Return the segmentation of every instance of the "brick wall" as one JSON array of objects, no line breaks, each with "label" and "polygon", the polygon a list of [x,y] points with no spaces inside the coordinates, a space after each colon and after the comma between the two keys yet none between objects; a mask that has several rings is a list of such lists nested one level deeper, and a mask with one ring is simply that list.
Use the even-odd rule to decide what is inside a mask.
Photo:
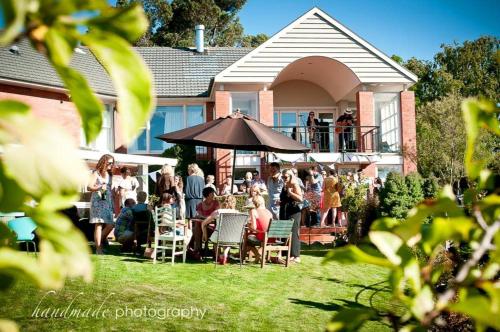
[{"label": "brick wall", "polygon": [[[216,186],[220,187],[226,178],[232,171],[232,150],[219,149],[215,149],[216,169],[215,173],[216,179]],[[215,118],[217,118],[229,115],[230,111],[230,92],[226,91],[215,91]]]},{"label": "brick wall", "polygon": [[416,146],[416,130],[415,107],[415,97],[413,91],[404,91],[400,93],[401,126],[402,138],[403,168],[403,173],[406,174],[417,171],[416,156],[417,151]]},{"label": "brick wall", "polygon": [[[263,124],[269,126],[273,126],[274,122],[274,116],[273,118],[274,108],[274,98],[272,89],[265,91],[259,91],[259,113],[260,117],[259,121]],[[260,156],[261,156],[261,178],[266,180],[269,174],[269,170],[266,161],[266,153],[262,152]]]},{"label": "brick wall", "polygon": [[[369,91],[359,91],[356,95],[357,113],[356,126],[375,126],[374,113],[374,107],[373,92]],[[358,145],[358,151],[363,152],[366,150],[370,151],[373,148],[370,139],[366,140],[366,146],[361,131],[367,131],[367,127],[359,131],[358,131],[357,137]]]}]

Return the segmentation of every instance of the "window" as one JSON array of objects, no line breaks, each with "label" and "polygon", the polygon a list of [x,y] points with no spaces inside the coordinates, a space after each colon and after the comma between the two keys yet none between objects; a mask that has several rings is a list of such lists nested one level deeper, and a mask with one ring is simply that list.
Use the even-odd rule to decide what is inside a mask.
[{"label": "window", "polygon": [[377,176],[383,180],[384,182],[389,172],[399,173],[402,174],[403,172],[402,165],[377,165]]},{"label": "window", "polygon": [[81,142],[80,146],[89,148],[94,150],[107,152],[114,151],[113,128],[113,105],[105,104],[105,109],[102,115],[103,121],[102,128],[98,136],[94,141],[89,144],[86,144],[85,135],[82,128],[81,131]]},{"label": "window", "polygon": [[374,98],[375,124],[379,126],[380,134],[380,152],[400,152],[400,136],[401,138],[400,124],[399,93],[375,93]]},{"label": "window", "polygon": [[251,92],[231,92],[231,112],[235,112],[238,108],[241,113],[245,114],[259,121],[258,106],[258,97],[257,93]]},{"label": "window", "polygon": [[170,148],[173,144],[167,143],[156,138],[156,137],[166,133],[172,132],[203,123],[204,121],[204,105],[176,105],[174,106],[158,106],[155,111],[152,117],[144,129],[135,142],[130,145],[129,150],[131,152],[154,153],[161,153],[166,149]]}]

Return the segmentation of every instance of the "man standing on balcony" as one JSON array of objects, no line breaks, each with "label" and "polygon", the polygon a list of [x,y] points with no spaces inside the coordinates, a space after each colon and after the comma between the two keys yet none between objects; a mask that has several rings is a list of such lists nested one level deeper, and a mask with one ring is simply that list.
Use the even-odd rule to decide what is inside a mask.
[{"label": "man standing on balcony", "polygon": [[277,162],[272,162],[270,165],[270,174],[272,174],[268,177],[267,184],[267,188],[269,197],[268,208],[272,213],[274,219],[279,219],[280,201],[280,195],[284,185],[284,182],[281,176],[280,167]]},{"label": "man standing on balcony", "polygon": [[338,151],[341,152],[347,150],[355,150],[354,144],[352,138],[352,127],[354,123],[354,120],[352,116],[353,112],[351,109],[346,109],[343,114],[337,119],[336,124],[337,127],[335,131],[338,133],[338,144],[339,148]]}]

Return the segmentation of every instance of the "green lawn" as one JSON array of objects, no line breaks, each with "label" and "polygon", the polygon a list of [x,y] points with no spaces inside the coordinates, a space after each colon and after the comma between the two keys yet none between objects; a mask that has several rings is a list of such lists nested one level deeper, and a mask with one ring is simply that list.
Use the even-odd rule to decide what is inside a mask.
[{"label": "green lawn", "polygon": [[[388,272],[378,267],[363,265],[351,265],[345,266],[334,263],[320,265],[327,248],[319,246],[310,249],[303,245],[302,263],[293,265],[287,269],[278,265],[270,265],[261,270],[260,265],[249,264],[240,269],[238,264],[214,267],[213,263],[176,263],[174,267],[167,263],[154,264],[150,261],[123,255],[94,256],[95,275],[93,283],[86,284],[80,280],[68,281],[64,289],[53,294],[47,294],[22,281],[0,297],[0,318],[9,318],[17,321],[23,331],[112,330],[136,331],[163,330],[189,331],[200,330],[234,331],[238,330],[259,331],[281,330],[298,331],[322,331],[333,314],[341,308],[370,304],[380,309],[390,304],[390,296],[381,282]],[[364,331],[384,331],[390,329],[386,324],[371,320],[364,327]],[[65,317],[42,318],[57,309],[61,312],[69,307]],[[72,310],[80,310],[80,317],[69,317]],[[92,312],[99,313],[99,317],[91,317]],[[193,317],[180,317],[182,312],[185,316],[193,313]],[[202,320],[202,310],[206,310]]]}]

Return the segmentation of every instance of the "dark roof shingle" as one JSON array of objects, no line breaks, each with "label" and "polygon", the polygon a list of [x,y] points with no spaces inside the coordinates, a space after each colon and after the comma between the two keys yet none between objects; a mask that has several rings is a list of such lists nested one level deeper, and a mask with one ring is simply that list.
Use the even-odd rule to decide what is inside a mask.
[{"label": "dark roof shingle", "polygon": [[[203,97],[208,96],[211,83],[216,74],[220,72],[252,50],[248,48],[219,47],[207,48],[205,54],[199,54],[191,49],[187,49],[164,47],[136,47],[135,50],[143,57],[153,74],[157,97]],[[45,56],[35,51],[27,39],[14,44],[19,48],[19,54],[14,54],[9,51],[9,47],[0,47],[0,78],[29,83],[33,83],[51,87],[64,88],[64,84],[48,61]],[[116,95],[111,81],[105,70],[90,51],[84,47],[80,47],[84,54],[75,52],[71,62],[71,66],[81,72],[87,79],[94,92],[105,95]]]}]

